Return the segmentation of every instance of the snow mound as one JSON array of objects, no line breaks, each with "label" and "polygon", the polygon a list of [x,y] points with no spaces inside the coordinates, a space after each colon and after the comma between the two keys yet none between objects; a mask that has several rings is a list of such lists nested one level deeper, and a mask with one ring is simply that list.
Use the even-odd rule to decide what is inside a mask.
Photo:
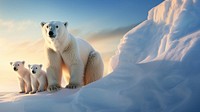
[{"label": "snow mound", "polygon": [[156,7],[149,11],[148,19],[127,33],[122,39],[118,50],[111,60],[111,67],[115,74],[124,78],[128,77],[126,78],[132,81],[126,84],[130,86],[127,90],[132,92],[130,99],[138,105],[136,107],[134,103],[132,106],[132,110],[145,111],[150,111],[154,112],[158,111],[165,111],[167,112],[172,111],[181,112],[196,111],[200,109],[198,97],[200,93],[200,88],[197,86],[200,85],[200,68],[199,70],[200,62],[200,20],[200,0],[167,0],[162,3]]},{"label": "snow mound", "polygon": [[[148,19],[127,33],[122,40],[117,53],[124,56],[131,56],[125,59],[130,59],[135,63],[143,63],[153,61],[165,60],[176,61],[181,61],[188,56],[186,54],[190,54],[190,50],[194,50],[195,45],[198,45],[198,41],[200,25],[200,0],[167,0],[162,3],[149,11]],[[125,55],[123,54],[130,51],[132,52]],[[113,68],[114,66],[118,64],[114,64]]]},{"label": "snow mound", "polygon": [[156,7],[149,11],[148,19],[127,33],[122,39],[115,56],[112,57],[110,62],[112,71],[108,76],[104,78],[77,90],[72,90],[64,89],[55,93],[44,93],[33,95],[20,95],[16,94],[4,97],[0,97],[0,111],[13,112],[13,111],[18,112],[34,112],[38,111],[47,112],[64,112],[62,111],[78,112],[141,112],[192,112],[200,110],[199,104],[200,104],[199,96],[200,92],[200,68],[200,48],[200,0],[167,0]]}]

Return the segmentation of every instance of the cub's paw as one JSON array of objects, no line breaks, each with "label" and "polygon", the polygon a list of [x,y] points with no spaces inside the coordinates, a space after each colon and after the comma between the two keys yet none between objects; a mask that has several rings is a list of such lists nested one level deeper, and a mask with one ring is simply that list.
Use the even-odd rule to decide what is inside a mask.
[{"label": "cub's paw", "polygon": [[48,85],[47,91],[50,92],[55,92],[61,89],[60,85],[50,85],[49,87]]},{"label": "cub's paw", "polygon": [[81,86],[77,85],[78,84],[70,84],[66,86],[66,88],[71,89],[75,89]]},{"label": "cub's paw", "polygon": [[25,92],[25,94],[29,94],[31,92]]},{"label": "cub's paw", "polygon": [[25,91],[21,91],[18,93],[25,93]]},{"label": "cub's paw", "polygon": [[35,94],[37,92],[35,91],[32,91],[28,93],[32,94]]}]

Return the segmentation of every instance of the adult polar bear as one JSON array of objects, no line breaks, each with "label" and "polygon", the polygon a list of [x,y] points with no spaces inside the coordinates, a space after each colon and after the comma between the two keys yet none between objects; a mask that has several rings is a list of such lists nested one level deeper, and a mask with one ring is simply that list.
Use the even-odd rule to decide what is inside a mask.
[{"label": "adult polar bear", "polygon": [[99,53],[95,51],[91,45],[85,41],[79,38],[76,38],[68,32],[67,27],[67,22],[52,21],[50,22],[41,22],[42,29],[42,33],[45,40],[45,52],[46,56],[47,72],[48,86],[47,90],[53,92],[53,91],[57,91],[61,86],[62,69],[66,69],[69,73],[70,77],[69,84],[65,87],[68,88],[75,88],[80,87],[101,78],[103,74],[103,68],[104,68],[102,59]]}]

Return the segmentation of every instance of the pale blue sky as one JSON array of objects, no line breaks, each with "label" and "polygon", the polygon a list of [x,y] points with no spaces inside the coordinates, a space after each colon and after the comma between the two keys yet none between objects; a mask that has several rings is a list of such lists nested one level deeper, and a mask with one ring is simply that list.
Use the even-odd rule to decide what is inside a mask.
[{"label": "pale blue sky", "polygon": [[[81,36],[93,32],[97,32],[105,30],[111,30],[132,25],[136,24],[146,19],[149,10],[164,0],[0,0],[0,31],[0,36],[7,38],[14,36],[21,37],[21,38],[29,36],[35,38],[41,35],[40,33],[39,25],[41,21],[49,21],[53,20],[64,21],[69,21],[69,29],[74,30]],[[18,25],[22,23],[26,25],[24,29],[22,27],[17,33],[15,28],[19,27]],[[2,29],[9,28],[4,26],[13,24],[9,31],[2,32],[1,33]],[[10,23],[2,26],[3,21]],[[26,34],[22,34],[23,31]],[[16,24],[13,23],[18,23]]]}]

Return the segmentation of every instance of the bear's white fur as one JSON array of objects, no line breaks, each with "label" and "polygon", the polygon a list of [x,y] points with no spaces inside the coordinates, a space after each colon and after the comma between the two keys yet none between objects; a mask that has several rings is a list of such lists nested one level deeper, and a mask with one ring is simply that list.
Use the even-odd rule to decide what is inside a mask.
[{"label": "bear's white fur", "polygon": [[47,81],[46,72],[42,70],[42,65],[40,64],[41,65],[36,64],[30,65],[30,64],[28,65],[31,75],[31,80],[32,90],[31,94],[33,94],[37,92],[41,92],[46,90],[47,86]]},{"label": "bear's white fur", "polygon": [[[62,68],[68,71],[69,71],[70,78],[69,83],[66,87],[67,88],[73,88],[80,87],[87,84],[97,80],[101,78],[103,74],[103,68],[104,68],[102,59],[99,53],[95,51],[93,47],[87,42],[79,38],[74,37],[73,35],[68,32],[67,27],[67,22],[63,23],[58,21],[52,21],[47,23],[43,22],[41,23],[43,36],[45,40],[45,49],[47,69],[48,89],[48,91],[56,91],[60,88],[61,82],[62,72],[61,74]],[[67,75],[66,78],[68,78]]]},{"label": "bear's white fur", "polygon": [[24,67],[25,61],[18,61],[14,62],[10,62],[10,65],[12,65],[15,72],[16,71],[18,73],[18,77],[20,84],[20,89],[21,89],[20,93],[25,93],[27,94],[32,90],[31,85],[30,73],[29,70]]}]

